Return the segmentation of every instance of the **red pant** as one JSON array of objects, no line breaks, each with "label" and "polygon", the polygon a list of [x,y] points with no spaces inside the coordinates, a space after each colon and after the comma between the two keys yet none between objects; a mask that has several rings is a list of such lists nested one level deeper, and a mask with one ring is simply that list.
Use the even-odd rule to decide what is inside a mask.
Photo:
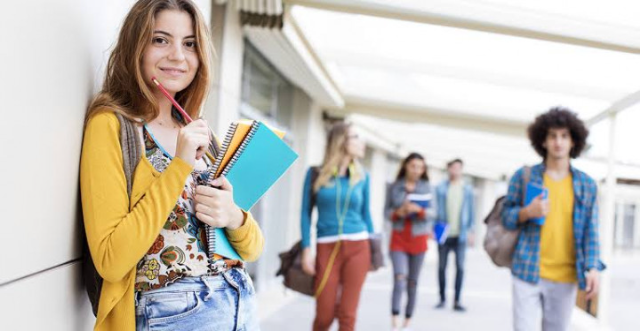
[{"label": "red pant", "polygon": [[[361,290],[370,267],[371,259],[370,245],[368,239],[359,241],[342,241],[340,249],[335,261],[324,290],[316,300],[316,315],[313,326],[313,331],[324,331],[329,329],[334,319],[338,318],[340,331],[349,331],[354,330],[357,309],[360,297]],[[316,273],[316,287],[317,289],[328,265],[330,256],[336,243],[317,244]]]}]

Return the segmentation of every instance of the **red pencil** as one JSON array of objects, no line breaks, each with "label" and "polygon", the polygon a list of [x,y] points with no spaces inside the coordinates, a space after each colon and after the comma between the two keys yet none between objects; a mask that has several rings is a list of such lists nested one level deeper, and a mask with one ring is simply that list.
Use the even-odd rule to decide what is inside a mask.
[{"label": "red pencil", "polygon": [[187,123],[189,123],[193,121],[192,119],[186,112],[169,93],[163,86],[156,78],[155,76],[151,78],[152,80],[158,87],[161,91],[172,103],[178,110],[184,118]]},{"label": "red pencil", "polygon": [[[187,123],[191,123],[193,121],[192,119],[186,112],[169,93],[163,86],[156,78],[154,75],[151,79],[158,87],[161,91],[171,102],[174,105],[184,118]],[[207,151],[205,154],[212,160],[216,159]]]}]

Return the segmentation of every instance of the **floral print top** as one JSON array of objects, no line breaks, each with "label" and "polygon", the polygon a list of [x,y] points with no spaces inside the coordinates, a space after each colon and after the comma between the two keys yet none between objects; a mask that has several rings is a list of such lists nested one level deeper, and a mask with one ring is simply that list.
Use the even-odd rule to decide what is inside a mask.
[{"label": "floral print top", "polygon": [[[210,265],[207,250],[207,238],[204,224],[196,218],[193,201],[196,185],[201,185],[208,177],[212,163],[206,156],[205,161],[209,167],[205,170],[194,170],[185,182],[184,189],[174,208],[157,238],[146,254],[138,263],[135,287],[135,291],[146,291],[167,286],[181,278],[189,276],[201,276],[206,274],[213,268],[212,272],[219,273],[232,267],[241,266],[241,261],[223,260],[219,257],[214,257],[214,263]],[[143,135],[145,150],[145,156],[158,172],[163,172],[171,162],[172,157],[159,145],[146,125],[143,125]]]}]

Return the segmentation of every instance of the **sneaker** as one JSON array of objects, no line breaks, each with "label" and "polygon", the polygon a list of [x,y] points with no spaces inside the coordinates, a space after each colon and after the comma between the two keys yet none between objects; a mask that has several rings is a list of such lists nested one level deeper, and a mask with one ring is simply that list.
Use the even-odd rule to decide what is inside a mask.
[{"label": "sneaker", "polygon": [[455,303],[453,309],[455,310],[453,311],[462,312],[466,312],[466,308],[459,304],[460,303]]},{"label": "sneaker", "polygon": [[438,303],[435,307],[435,309],[441,309],[445,307],[445,301],[440,301],[439,304]]}]

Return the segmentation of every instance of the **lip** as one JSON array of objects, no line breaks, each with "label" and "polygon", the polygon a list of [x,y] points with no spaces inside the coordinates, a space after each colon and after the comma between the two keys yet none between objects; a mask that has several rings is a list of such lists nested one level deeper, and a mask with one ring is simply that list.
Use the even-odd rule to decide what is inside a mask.
[{"label": "lip", "polygon": [[171,76],[180,76],[186,73],[187,71],[183,69],[172,67],[160,67],[159,69],[165,74]]}]

